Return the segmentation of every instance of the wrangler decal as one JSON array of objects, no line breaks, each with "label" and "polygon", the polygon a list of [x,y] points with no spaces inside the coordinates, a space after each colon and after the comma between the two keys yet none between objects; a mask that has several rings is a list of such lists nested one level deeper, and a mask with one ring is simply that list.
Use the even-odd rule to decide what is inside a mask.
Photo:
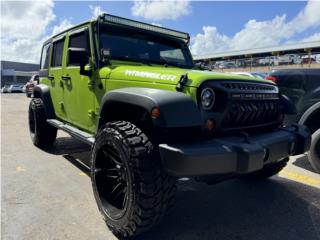
[{"label": "wrangler decal", "polygon": [[141,77],[157,79],[164,80],[169,80],[173,81],[176,80],[176,75],[169,74],[165,74],[150,72],[139,71],[133,70],[125,70],[125,75],[132,76]]}]

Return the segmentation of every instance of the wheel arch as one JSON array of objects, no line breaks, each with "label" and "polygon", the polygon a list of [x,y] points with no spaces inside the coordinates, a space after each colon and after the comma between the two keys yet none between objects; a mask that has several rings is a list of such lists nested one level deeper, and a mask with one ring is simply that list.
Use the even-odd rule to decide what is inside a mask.
[{"label": "wheel arch", "polygon": [[301,117],[298,124],[305,125],[309,128],[312,133],[316,131],[316,130],[320,128],[320,102],[313,104],[312,106],[307,109]]},{"label": "wheel arch", "polygon": [[[106,122],[116,120],[130,120],[130,118],[141,117],[153,126],[171,128],[178,127],[201,126],[201,114],[194,101],[187,95],[183,93],[164,90],[144,88],[123,88],[121,89],[113,90],[105,94],[102,99],[100,107],[100,114],[97,126],[97,130],[101,128]],[[156,107],[160,109],[160,116],[156,119],[151,118],[151,110]],[[124,116],[128,119],[117,119]]]},{"label": "wheel arch", "polygon": [[50,91],[48,86],[43,84],[39,84],[35,86],[33,90],[33,98],[41,98],[43,102],[45,107],[45,111],[47,116],[47,118],[55,118],[55,114],[52,101],[50,94]]}]

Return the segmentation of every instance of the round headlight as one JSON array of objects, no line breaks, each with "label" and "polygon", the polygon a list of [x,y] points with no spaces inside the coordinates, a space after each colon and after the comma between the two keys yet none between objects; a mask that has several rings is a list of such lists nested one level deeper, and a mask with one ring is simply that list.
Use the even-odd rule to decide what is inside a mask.
[{"label": "round headlight", "polygon": [[215,99],[215,95],[214,91],[210,88],[206,88],[202,90],[201,95],[201,101],[203,109],[209,109],[213,106]]}]

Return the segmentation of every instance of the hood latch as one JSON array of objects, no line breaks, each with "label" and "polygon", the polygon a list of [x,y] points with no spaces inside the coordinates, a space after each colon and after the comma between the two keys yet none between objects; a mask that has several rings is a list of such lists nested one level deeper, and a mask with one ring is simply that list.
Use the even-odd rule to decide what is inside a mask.
[{"label": "hood latch", "polygon": [[176,87],[176,90],[180,92],[182,91],[184,86],[185,86],[188,81],[188,77],[187,73],[183,74],[182,74],[178,83]]}]

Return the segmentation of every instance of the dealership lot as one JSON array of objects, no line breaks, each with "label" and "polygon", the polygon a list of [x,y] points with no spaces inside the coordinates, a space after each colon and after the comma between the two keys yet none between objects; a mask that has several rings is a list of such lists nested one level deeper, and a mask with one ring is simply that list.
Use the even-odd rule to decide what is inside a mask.
[{"label": "dealership lot", "polygon": [[[2,199],[2,239],[116,239],[106,227],[99,213],[92,193],[90,179],[85,164],[88,164],[90,157],[88,146],[60,132],[56,144],[52,150],[44,151],[33,146],[29,137],[27,122],[27,112],[29,100],[22,94],[1,94],[2,115],[1,119]],[[138,239],[238,239],[320,239],[320,175],[313,172],[305,156],[290,159],[290,164],[281,172],[279,176],[262,183],[256,184],[234,180],[211,186],[190,181],[179,181],[179,190],[175,209],[166,217],[162,223]]]}]

